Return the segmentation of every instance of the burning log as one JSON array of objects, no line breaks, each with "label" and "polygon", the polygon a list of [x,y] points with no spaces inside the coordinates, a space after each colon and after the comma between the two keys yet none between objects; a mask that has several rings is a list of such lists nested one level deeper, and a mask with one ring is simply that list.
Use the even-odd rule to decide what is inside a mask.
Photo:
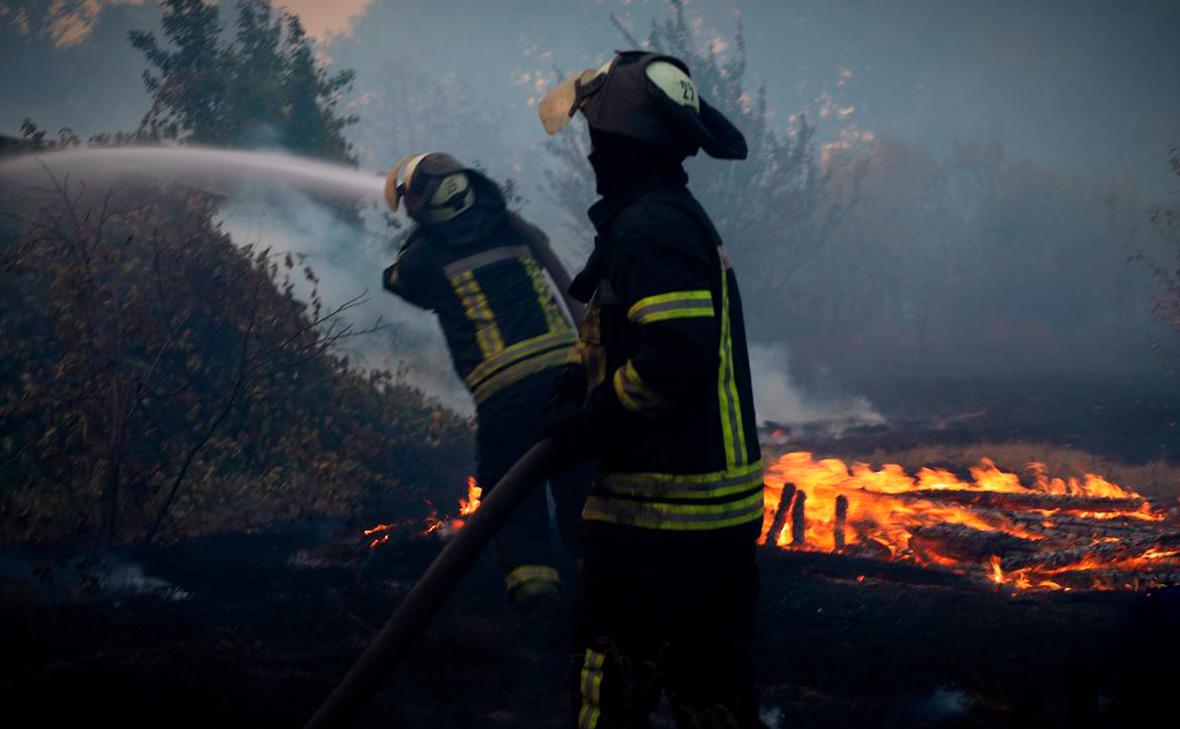
[{"label": "burning log", "polygon": [[1049,516],[1034,512],[1009,512],[996,509],[990,513],[1000,515],[1028,529],[1048,533],[1064,533],[1096,535],[1123,536],[1137,534],[1153,534],[1159,523],[1130,517],[1121,516],[1099,519],[1060,513],[1055,513]]},{"label": "burning log", "polygon": [[[766,470],[767,487],[783,496],[793,491],[794,498],[779,499],[778,512],[768,518],[775,523],[775,545],[806,551],[942,567],[972,579],[986,575],[989,581],[1022,589],[1066,589],[1068,581],[1056,579],[1057,574],[1111,570],[1122,579],[1102,583],[1120,586],[1180,571],[1180,515],[1157,510],[1137,493],[1089,472],[1082,477],[1050,478],[1043,464],[1029,464],[1032,482],[998,468],[989,459],[982,459],[967,482],[946,469],[926,467],[911,475],[898,464],[886,464],[876,469],[864,463],[849,464],[834,458],[816,460],[806,451],[784,454]],[[791,540],[779,539],[786,528],[777,526],[786,513],[790,519]]]},{"label": "burning log", "polygon": [[881,543],[870,539],[853,543],[847,545],[841,554],[851,558],[861,558],[874,560],[887,561],[891,560],[893,556],[888,547]]},{"label": "burning log", "polygon": [[848,506],[848,497],[842,494],[836,498],[834,529],[834,545],[837,552],[843,551],[845,547],[845,526],[847,518]]},{"label": "burning log", "polygon": [[941,524],[913,528],[910,547],[923,552],[932,552],[943,557],[949,557],[959,560],[982,561],[992,555],[1016,552],[1025,553],[1037,550],[1037,543],[1001,531],[984,531],[957,524]]},{"label": "burning log", "polygon": [[[1076,565],[1087,565],[1098,566],[1110,564],[1123,560],[1143,559],[1148,560],[1153,558],[1147,556],[1155,549],[1157,553],[1164,551],[1163,540],[1157,535],[1151,535],[1132,541],[1123,541],[1088,545],[1053,551],[1040,551],[1013,556],[1004,560],[1005,568],[1011,570],[1034,568],[1041,571],[1061,569]],[[1170,561],[1174,564],[1178,560],[1160,557],[1161,564]],[[1180,550],[1176,550],[1178,558]]]},{"label": "burning log", "polygon": [[1076,496],[1032,492],[1028,493],[1017,493],[997,491],[982,491],[967,489],[920,489],[890,495],[909,500],[926,500],[938,502],[950,502],[987,508],[1028,511],[1033,510],[1059,510],[1073,512],[1107,513],[1120,512],[1138,512],[1144,507],[1145,501],[1140,498],[1115,498]]},{"label": "burning log", "polygon": [[792,538],[791,544],[795,547],[801,547],[805,545],[806,541],[806,525],[805,508],[807,497],[807,493],[801,490],[796,490],[795,496],[792,501],[790,514],[791,518]]}]

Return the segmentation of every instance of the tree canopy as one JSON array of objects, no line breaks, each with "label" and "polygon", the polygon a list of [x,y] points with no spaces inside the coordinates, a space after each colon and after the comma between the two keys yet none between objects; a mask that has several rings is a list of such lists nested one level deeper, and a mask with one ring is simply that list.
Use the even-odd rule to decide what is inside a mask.
[{"label": "tree canopy", "polygon": [[144,73],[144,83],[153,100],[140,129],[154,136],[220,146],[280,146],[295,153],[352,163],[351,147],[343,132],[357,119],[337,113],[339,98],[355,78],[351,69],[329,74],[323,62],[316,58],[313,41],[307,36],[297,15],[275,10],[270,0],[238,0],[235,34],[226,40],[219,6],[207,0],[165,0],[161,38],[151,31],[132,31],[130,42],[143,53],[150,67]]}]

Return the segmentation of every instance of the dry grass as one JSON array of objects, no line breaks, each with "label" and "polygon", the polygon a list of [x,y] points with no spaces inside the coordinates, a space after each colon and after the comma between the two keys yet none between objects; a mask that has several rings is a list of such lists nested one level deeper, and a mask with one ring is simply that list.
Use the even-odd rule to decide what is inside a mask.
[{"label": "dry grass", "polygon": [[984,457],[991,458],[1001,469],[1021,473],[1030,462],[1044,462],[1050,476],[1066,477],[1092,473],[1137,492],[1160,505],[1180,497],[1180,466],[1159,460],[1137,465],[1129,465],[1114,459],[1056,445],[1036,443],[1011,442],[1007,443],[984,443],[962,446],[934,445],[898,450],[878,450],[867,453],[839,453],[845,460],[867,462],[877,467],[884,463],[899,463],[911,472],[925,465],[939,465],[961,470],[976,464]]}]

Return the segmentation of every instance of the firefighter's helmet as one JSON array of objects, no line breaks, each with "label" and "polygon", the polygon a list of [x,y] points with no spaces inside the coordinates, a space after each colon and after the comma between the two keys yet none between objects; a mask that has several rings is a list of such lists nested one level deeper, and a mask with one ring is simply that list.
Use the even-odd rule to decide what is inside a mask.
[{"label": "firefighter's helmet", "polygon": [[597,70],[590,69],[568,79],[548,93],[539,104],[539,115],[547,133],[555,134],[568,124],[573,115],[580,111],[592,129],[617,134],[659,147],[675,154],[691,157],[701,148],[712,157],[727,159],[744,159],[748,152],[743,135],[727,118],[702,98],[685,64],[675,57],[643,51],[618,52],[613,60]]},{"label": "firefighter's helmet", "polygon": [[386,200],[391,210],[396,212],[403,201],[408,215],[415,220],[424,223],[443,223],[453,219],[472,207],[475,201],[475,190],[467,168],[448,155],[439,153],[429,153],[408,156],[393,166],[387,176],[384,191]]}]

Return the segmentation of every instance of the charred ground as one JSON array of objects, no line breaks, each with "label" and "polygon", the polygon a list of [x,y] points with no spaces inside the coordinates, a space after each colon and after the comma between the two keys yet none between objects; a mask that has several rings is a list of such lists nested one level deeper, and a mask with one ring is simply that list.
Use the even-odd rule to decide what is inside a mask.
[{"label": "charred ground", "polygon": [[[370,552],[359,522],[321,521],[253,535],[222,535],[105,554],[106,563],[72,570],[46,552],[21,557],[42,576],[5,591],[0,606],[7,655],[0,683],[15,724],[106,720],[125,725],[297,725],[307,718],[441,546],[437,539],[402,534]],[[1180,592],[1013,593],[910,567],[763,550],[759,672],[766,719],[797,727],[860,726],[1127,726],[1168,715],[1180,640]],[[408,662],[364,715],[367,726],[563,726],[566,720],[564,656],[521,648],[491,560],[483,560],[467,578]],[[1092,446],[1106,460],[1131,465],[1154,459],[1180,404],[1174,388],[1074,380],[1006,384],[1010,399],[999,386],[961,382],[957,392],[944,383],[906,383],[910,393],[947,392],[928,412],[968,412],[967,392],[988,402],[988,422],[935,429],[907,426],[806,444],[826,454],[855,457],[869,451],[954,448],[1016,432],[1038,442]],[[138,594],[104,591],[102,578],[116,565],[134,565],[164,582]],[[1006,430],[998,413],[1014,413]]]}]

